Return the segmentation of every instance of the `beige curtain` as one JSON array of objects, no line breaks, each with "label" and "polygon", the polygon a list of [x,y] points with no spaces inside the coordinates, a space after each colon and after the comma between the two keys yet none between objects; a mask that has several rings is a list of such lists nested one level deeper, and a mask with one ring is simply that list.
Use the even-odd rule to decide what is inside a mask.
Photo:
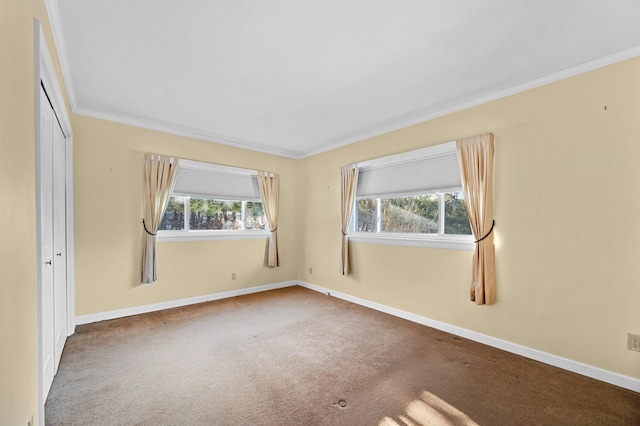
[{"label": "beige curtain", "polygon": [[277,238],[279,199],[279,175],[275,173],[260,171],[258,174],[258,182],[266,217],[270,232],[268,251],[268,266],[276,267],[279,266],[279,258]]},{"label": "beige curtain", "polygon": [[486,134],[457,141],[457,149],[459,160],[461,177],[471,228],[476,241],[473,256],[473,273],[470,294],[472,301],[479,305],[486,304],[490,305],[495,303],[496,299],[495,256],[493,226],[495,224],[493,216],[494,134]]},{"label": "beige curtain", "polygon": [[340,273],[343,275],[349,275],[349,261],[348,238],[351,223],[353,215],[356,193],[359,170],[356,164],[352,164],[341,168],[341,206],[342,228],[342,253],[340,267]]},{"label": "beige curtain", "polygon": [[141,279],[142,283],[152,283],[157,280],[155,251],[156,247],[156,237],[157,231],[169,201],[177,176],[178,159],[154,154],[145,154],[144,177],[145,181],[144,190],[144,217],[143,221],[144,235],[142,258],[142,272]]}]

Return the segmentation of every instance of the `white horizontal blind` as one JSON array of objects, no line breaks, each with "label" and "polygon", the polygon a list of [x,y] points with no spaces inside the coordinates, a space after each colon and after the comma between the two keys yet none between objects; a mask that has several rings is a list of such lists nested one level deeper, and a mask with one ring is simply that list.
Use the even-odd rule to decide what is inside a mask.
[{"label": "white horizontal blind", "polygon": [[186,160],[180,160],[176,182],[172,195],[185,196],[191,196],[199,198],[225,200],[236,200],[261,201],[261,197],[258,184],[256,171]]},{"label": "white horizontal blind", "polygon": [[452,142],[392,156],[379,158],[365,163],[360,166],[356,198],[390,198],[450,191],[462,191],[455,141]]}]

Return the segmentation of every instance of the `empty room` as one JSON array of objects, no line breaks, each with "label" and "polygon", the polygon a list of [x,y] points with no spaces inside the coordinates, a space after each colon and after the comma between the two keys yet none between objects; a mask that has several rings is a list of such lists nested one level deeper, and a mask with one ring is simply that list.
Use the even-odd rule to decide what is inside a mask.
[{"label": "empty room", "polygon": [[441,1],[1,0],[0,5],[0,175],[2,232],[0,238],[0,425],[400,425],[640,425],[640,1]]}]

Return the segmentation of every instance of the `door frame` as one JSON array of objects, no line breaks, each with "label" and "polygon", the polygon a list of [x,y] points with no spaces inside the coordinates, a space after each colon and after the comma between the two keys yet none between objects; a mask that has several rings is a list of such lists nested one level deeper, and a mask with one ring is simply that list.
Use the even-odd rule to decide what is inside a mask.
[{"label": "door frame", "polygon": [[74,237],[74,221],[73,164],[73,134],[69,117],[42,26],[40,21],[36,19],[34,24],[35,60],[35,79],[34,83],[35,93],[35,107],[36,191],[37,243],[36,250],[37,270],[38,358],[38,424],[44,425],[44,406],[46,401],[43,394],[42,365],[43,361],[42,346],[42,270],[45,261],[42,256],[41,243],[42,230],[40,226],[42,189],[40,184],[41,160],[41,136],[40,100],[41,95],[40,84],[44,86],[65,137],[66,151],[65,155],[66,199],[66,230],[67,252],[67,337],[74,333],[76,324],[75,299],[75,260]]}]

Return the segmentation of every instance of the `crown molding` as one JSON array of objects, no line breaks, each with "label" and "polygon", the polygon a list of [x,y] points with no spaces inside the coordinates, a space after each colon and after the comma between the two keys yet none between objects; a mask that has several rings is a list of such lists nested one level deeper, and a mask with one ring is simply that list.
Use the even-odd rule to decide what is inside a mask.
[{"label": "crown molding", "polygon": [[575,66],[508,88],[445,108],[439,109],[429,108],[411,112],[338,137],[326,142],[325,147],[302,155],[298,159],[309,157],[377,136],[441,117],[510,96],[600,68],[640,56],[640,45]]},{"label": "crown molding", "polygon": [[439,107],[420,109],[333,138],[322,142],[322,148],[305,153],[293,150],[277,149],[261,143],[228,135],[156,120],[133,117],[101,112],[87,108],[82,108],[77,105],[60,17],[57,0],[45,0],[64,81],[71,108],[74,113],[90,117],[206,141],[243,149],[294,159],[302,159],[333,150],[354,143],[454,113],[513,95],[629,59],[640,56],[640,46],[636,46],[526,82],[444,108]]},{"label": "crown molding", "polygon": [[296,159],[301,158],[299,153],[274,148],[254,142],[219,133],[209,132],[203,130],[166,122],[156,120],[133,117],[127,117],[122,115],[99,112],[92,110],[79,107],[73,112],[80,115],[142,128],[186,137],[220,144],[233,147],[289,158]]}]

